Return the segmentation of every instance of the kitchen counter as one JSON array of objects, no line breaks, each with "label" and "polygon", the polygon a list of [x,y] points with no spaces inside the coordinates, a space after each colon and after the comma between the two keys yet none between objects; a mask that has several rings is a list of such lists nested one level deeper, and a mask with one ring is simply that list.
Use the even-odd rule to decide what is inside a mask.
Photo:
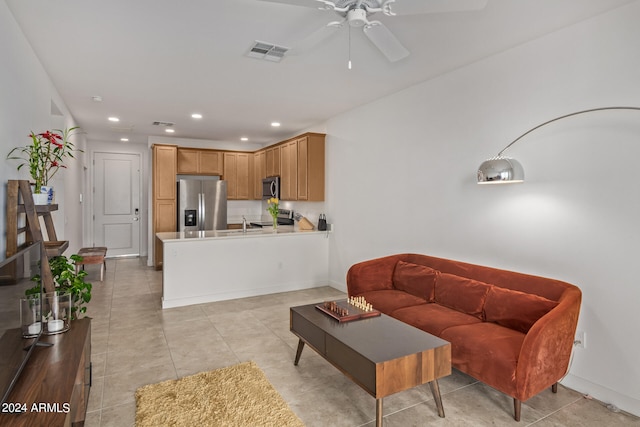
[{"label": "kitchen counter", "polygon": [[326,286],[328,282],[328,256],[330,231],[299,231],[295,226],[279,226],[276,233],[272,228],[249,228],[245,234],[241,229],[193,232],[163,232],[155,235],[163,243],[163,284],[162,307],[167,308],[260,295]]},{"label": "kitchen counter", "polygon": [[164,232],[156,233],[156,237],[163,242],[176,241],[182,241],[196,239],[204,240],[213,239],[245,238],[260,237],[278,237],[321,234],[322,235],[327,235],[328,231],[300,231],[296,227],[289,225],[280,225],[275,233],[272,227],[254,228],[249,228],[244,232],[240,229],[216,230],[185,232]]}]

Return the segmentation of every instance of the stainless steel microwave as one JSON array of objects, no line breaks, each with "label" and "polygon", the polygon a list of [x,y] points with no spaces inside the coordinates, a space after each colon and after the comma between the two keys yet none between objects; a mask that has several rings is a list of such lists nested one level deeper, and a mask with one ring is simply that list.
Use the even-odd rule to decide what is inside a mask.
[{"label": "stainless steel microwave", "polygon": [[276,176],[272,177],[269,177],[262,179],[262,199],[280,198],[280,178]]}]

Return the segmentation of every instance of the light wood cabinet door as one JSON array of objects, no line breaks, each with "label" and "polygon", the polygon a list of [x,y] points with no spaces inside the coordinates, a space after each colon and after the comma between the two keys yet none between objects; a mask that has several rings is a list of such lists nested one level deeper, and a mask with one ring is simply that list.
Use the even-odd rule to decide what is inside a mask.
[{"label": "light wood cabinet door", "polygon": [[177,147],[173,146],[169,146],[155,145],[153,148],[154,152],[153,165],[153,181],[154,185],[153,189],[154,195],[154,199],[159,200],[175,200],[176,196],[176,163]]},{"label": "light wood cabinet door", "polygon": [[305,136],[297,139],[297,161],[298,165],[297,174],[297,199],[311,201],[324,201],[325,185],[325,136],[322,134],[309,134]]},{"label": "light wood cabinet door", "polygon": [[222,175],[223,171],[223,155],[221,151],[211,150],[203,150],[187,148],[178,148],[177,173],[182,174],[211,175]]},{"label": "light wood cabinet door", "polygon": [[280,148],[281,152],[281,200],[297,200],[297,161],[297,141],[294,140],[289,142],[282,144]]},{"label": "light wood cabinet door", "polygon": [[223,153],[219,151],[214,151],[205,150],[200,151],[199,162],[199,174],[212,175],[223,175]]},{"label": "light wood cabinet door", "polygon": [[308,137],[297,139],[297,161],[298,165],[297,174],[297,200],[308,200]]},{"label": "light wood cabinet door", "polygon": [[262,179],[266,178],[266,152],[263,150],[254,153],[253,165],[254,169],[253,181],[254,191],[254,199],[258,200],[262,200]]},{"label": "light wood cabinet door", "polygon": [[236,174],[237,186],[237,199],[242,200],[248,200],[250,197],[250,157],[249,153],[237,153],[237,170]]},{"label": "light wood cabinet door", "polygon": [[[153,235],[158,232],[171,231],[176,231],[176,185],[177,163],[178,150],[176,146],[162,145],[153,145],[153,162],[152,166],[153,188],[153,210],[152,214],[153,218]],[[163,255],[162,244],[159,240],[154,238],[154,252],[153,256],[155,269],[161,268]]]},{"label": "light wood cabinet door", "polygon": [[223,177],[227,182],[227,198],[230,200],[248,200],[250,195],[249,182],[250,182],[249,153],[240,153],[230,152],[228,153],[224,153],[224,172]]},{"label": "light wood cabinet door", "polygon": [[280,163],[280,146],[274,146],[266,149],[266,156],[265,160],[266,164],[266,177],[276,176],[280,176],[281,172]]},{"label": "light wood cabinet door", "polygon": [[177,172],[181,174],[196,174],[198,171],[198,151],[190,149],[184,149],[180,148],[177,152]]}]

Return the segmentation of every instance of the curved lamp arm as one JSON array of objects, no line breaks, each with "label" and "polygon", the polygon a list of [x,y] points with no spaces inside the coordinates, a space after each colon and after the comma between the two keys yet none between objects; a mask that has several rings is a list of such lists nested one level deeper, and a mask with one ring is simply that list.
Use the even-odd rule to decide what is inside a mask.
[{"label": "curved lamp arm", "polygon": [[530,129],[511,142],[500,151],[496,157],[484,161],[479,168],[477,174],[477,184],[512,183],[524,181],[524,172],[522,167],[518,161],[512,158],[504,157],[503,153],[522,138],[536,130],[551,123],[566,118],[586,113],[607,110],[636,110],[640,111],[640,107],[618,106],[612,107],[605,107],[589,109],[563,115],[552,119],[538,125]]}]

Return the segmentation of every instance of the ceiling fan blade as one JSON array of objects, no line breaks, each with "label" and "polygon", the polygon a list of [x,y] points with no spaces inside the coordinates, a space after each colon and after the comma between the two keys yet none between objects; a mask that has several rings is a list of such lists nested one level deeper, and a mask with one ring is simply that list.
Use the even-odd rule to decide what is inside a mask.
[{"label": "ceiling fan blade", "polygon": [[327,9],[329,4],[335,6],[332,1],[316,0],[259,0],[262,1],[285,4],[307,7],[318,9]]},{"label": "ceiling fan blade", "polygon": [[391,62],[395,62],[407,57],[410,53],[399,41],[384,24],[378,21],[370,21],[363,29],[364,33],[369,39],[387,58]]},{"label": "ceiling fan blade", "polygon": [[331,22],[315,31],[296,44],[287,54],[294,55],[302,54],[312,49],[319,44],[336,34],[346,21],[346,20]]},{"label": "ceiling fan blade", "polygon": [[435,13],[454,12],[480,10],[485,8],[488,0],[391,0],[384,3],[382,7],[386,14],[393,15],[405,15],[418,14]]}]

